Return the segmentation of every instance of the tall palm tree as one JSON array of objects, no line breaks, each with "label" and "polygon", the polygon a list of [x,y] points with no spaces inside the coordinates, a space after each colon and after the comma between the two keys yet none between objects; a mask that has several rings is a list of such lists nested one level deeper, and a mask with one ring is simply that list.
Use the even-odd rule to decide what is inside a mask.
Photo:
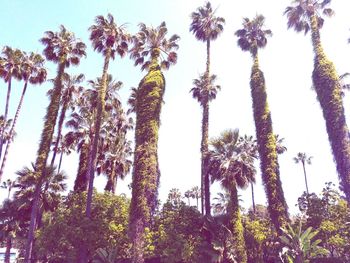
[{"label": "tall palm tree", "polygon": [[[204,74],[200,75],[199,79],[193,79],[193,87],[190,91],[192,94],[193,98],[197,100],[200,104],[203,110],[202,128],[202,149],[208,149],[208,144],[204,145],[203,142],[208,141],[204,137],[208,138],[209,110],[209,102],[215,99],[218,91],[222,88],[218,85],[215,85],[215,80],[216,82],[217,76],[212,74],[209,78],[209,84],[207,84],[208,80],[205,72]],[[207,150],[205,152],[201,151],[202,155],[202,172],[203,184],[204,190],[200,193],[202,193],[202,214],[204,214],[204,204],[210,204],[210,188],[208,184],[209,180],[209,175],[205,173],[204,167],[208,166],[207,165],[207,161],[205,158],[205,153]],[[205,207],[205,214],[210,216],[210,211],[207,210],[207,207]]]},{"label": "tall palm tree", "polygon": [[[9,107],[12,83],[12,78],[19,80],[22,78],[21,72],[21,68],[23,57],[22,51],[18,49],[13,49],[9,46],[5,46],[2,51],[3,57],[0,58],[0,77],[4,79],[4,81],[8,83],[7,93],[5,105],[4,120],[6,122],[8,117],[8,113]],[[3,136],[4,131],[2,128],[0,131],[0,158],[1,160],[4,139]]]},{"label": "tall palm tree", "polygon": [[3,181],[0,187],[4,189],[7,189],[7,199],[11,198],[10,197],[11,192],[13,188],[17,186],[17,185],[16,181],[12,181],[11,179],[7,179],[6,181]]},{"label": "tall palm tree", "polygon": [[108,77],[108,70],[110,59],[114,60],[116,55],[123,57],[125,56],[128,50],[129,36],[125,31],[124,26],[119,26],[115,23],[114,18],[111,14],[108,14],[106,18],[102,16],[97,16],[95,19],[95,24],[89,28],[90,34],[90,40],[92,41],[92,45],[95,51],[103,54],[104,58],[103,70],[102,73],[100,86],[98,88],[98,95],[96,115],[94,126],[94,135],[89,156],[89,159],[87,173],[89,179],[87,200],[86,207],[86,215],[89,219],[91,215],[91,210],[93,187],[94,177],[98,147],[102,118],[105,112],[105,101]]},{"label": "tall palm tree", "polygon": [[350,203],[350,139],[349,130],[346,121],[344,111],[343,102],[341,94],[342,92],[340,80],[333,63],[327,58],[322,46],[320,36],[320,30],[325,22],[323,16],[332,16],[334,13],[332,9],[328,7],[332,0],[295,0],[292,5],[286,8],[285,13],[288,19],[288,28],[292,28],[299,32],[304,31],[305,35],[311,29],[311,37],[314,53],[314,69],[312,75],[313,85],[322,109],[328,135],[340,179],[340,183],[345,193],[348,203]]},{"label": "tall palm tree", "polygon": [[[58,120],[58,126],[56,138],[51,162],[51,166],[55,165],[54,164],[58,149],[60,143],[64,120],[65,120],[67,110],[72,108],[76,105],[78,98],[82,95],[83,87],[79,85],[85,78],[84,74],[74,75],[70,75],[66,72],[63,76],[63,88],[61,98],[61,109]],[[49,94],[53,91],[51,90]]]},{"label": "tall palm tree", "polygon": [[201,209],[203,215],[205,210],[205,215],[210,215],[210,180],[207,172],[208,160],[207,153],[208,155],[209,121],[209,108],[211,81],[212,76],[210,74],[210,47],[211,41],[216,40],[219,35],[223,32],[225,22],[224,18],[215,16],[215,10],[213,10],[210,2],[206,2],[204,6],[197,8],[197,10],[191,14],[192,21],[190,27],[190,31],[195,35],[196,39],[206,43],[206,51],[207,55],[206,64],[206,70],[203,77],[204,83],[202,95],[202,100],[201,104],[203,109],[202,120],[201,158],[201,188],[202,198]]},{"label": "tall palm tree", "polygon": [[45,178],[46,165],[52,141],[55,125],[57,119],[62,90],[63,87],[62,80],[66,67],[67,68],[71,65],[79,65],[81,57],[86,56],[85,51],[86,47],[84,43],[77,39],[73,33],[68,31],[62,24],[59,32],[46,31],[44,36],[40,41],[45,46],[44,50],[44,54],[47,60],[51,61],[58,64],[57,75],[54,82],[54,90],[51,96],[50,101],[44,121],[44,127],[42,131],[37,157],[35,164],[35,169],[39,178],[34,195],[34,200],[31,213],[31,220],[29,230],[24,263],[30,263],[34,238],[34,234],[38,211],[40,188],[41,188]]},{"label": "tall palm tree", "polygon": [[149,73],[141,80],[136,93],[136,108],[135,144],[132,186],[132,196],[130,212],[130,221],[131,237],[133,245],[132,252],[133,262],[137,263],[144,262],[143,255],[144,233],[145,228],[149,226],[152,215],[156,208],[160,175],[158,164],[158,132],[160,124],[160,116],[165,88],[165,79],[161,69],[166,69],[177,62],[177,53],[174,51],[178,49],[177,42],[179,38],[176,34],[167,39],[166,36],[168,31],[165,22],[162,22],[157,28],[149,27],[142,23],[139,24],[140,31],[133,38],[133,46],[130,52],[131,58],[135,60],[135,65],[141,65],[142,70],[147,69]]},{"label": "tall palm tree", "polygon": [[247,262],[247,257],[244,240],[243,231],[239,205],[237,188],[246,188],[250,182],[255,182],[255,177],[256,171],[254,167],[254,159],[249,153],[245,151],[244,145],[240,143],[239,133],[238,130],[226,130],[219,137],[210,141],[211,150],[210,153],[210,172],[212,177],[212,181],[220,181],[223,188],[229,192],[230,196],[229,206],[227,208],[229,216],[229,228],[232,233],[232,248],[235,249],[236,261],[242,263]]},{"label": "tall palm tree", "polygon": [[[12,124],[9,134],[9,137],[12,138],[15,131],[15,128],[27,89],[28,83],[35,85],[36,84],[42,84],[46,79],[47,72],[44,66],[45,59],[39,54],[31,52],[28,55],[26,52],[22,52],[22,62],[20,66],[20,70],[21,78],[24,82],[24,86],[22,92]],[[8,155],[10,147],[12,140],[7,140],[5,151],[0,170],[0,181],[3,174]]]},{"label": "tall palm tree", "polygon": [[229,202],[230,198],[230,194],[225,190],[225,192],[218,192],[216,197],[213,198],[215,201],[212,206],[214,215],[220,215],[225,214],[227,213],[227,209]]},{"label": "tall palm tree", "polygon": [[258,49],[266,46],[267,42],[267,36],[273,35],[271,31],[263,28],[265,19],[262,15],[256,15],[255,19],[243,18],[243,28],[234,33],[238,38],[238,46],[244,51],[250,51],[254,62],[253,63],[250,82],[254,116],[259,156],[262,175],[262,179],[264,184],[268,202],[268,207],[271,219],[277,231],[288,222],[288,208],[285,200],[279,173],[279,168],[277,156],[277,152],[276,139],[272,127],[271,113],[268,106],[264,76],[259,67],[258,58]]},{"label": "tall palm tree", "polygon": [[292,159],[296,162],[294,163],[301,163],[303,168],[305,184],[306,188],[306,192],[309,197],[309,190],[307,181],[307,177],[306,172],[305,165],[308,164],[310,165],[311,163],[312,156],[307,156],[307,154],[306,153],[298,152],[296,157],[295,157]]}]

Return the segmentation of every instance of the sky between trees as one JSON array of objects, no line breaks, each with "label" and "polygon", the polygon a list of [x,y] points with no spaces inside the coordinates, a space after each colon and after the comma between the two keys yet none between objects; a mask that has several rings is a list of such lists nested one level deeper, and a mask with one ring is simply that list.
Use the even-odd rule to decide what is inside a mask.
[{"label": "sky between trees", "polygon": [[[326,181],[338,182],[321,111],[315,92],[311,88],[311,78],[313,59],[310,37],[287,30],[287,19],[283,14],[284,8],[290,4],[290,0],[248,0],[241,2],[222,0],[212,0],[212,6],[217,9],[216,15],[226,18],[224,33],[211,46],[211,72],[219,77],[217,82],[222,88],[217,97],[211,104],[209,133],[210,137],[217,136],[226,128],[239,128],[241,134],[255,135],[250,93],[249,80],[252,62],[249,54],[240,50],[234,32],[241,27],[243,17],[253,18],[257,14],[264,14],[266,27],[272,30],[273,36],[269,38],[266,48],[259,53],[261,68],[265,74],[268,98],[272,114],[274,132],[284,138],[288,151],[279,157],[281,178],[287,202],[292,212],[297,210],[294,205],[305,188],[301,166],[294,163],[292,158],[300,151],[314,156],[312,165],[307,167],[310,192],[320,192]],[[200,183],[200,162],[201,108],[188,91],[192,88],[192,80],[205,71],[205,44],[196,40],[189,30],[191,12],[204,3],[202,0],[150,1],[131,0],[127,1],[110,0],[96,1],[92,0],[76,1],[65,0],[58,2],[14,0],[1,0],[2,14],[0,18],[0,47],[7,45],[27,51],[42,52],[43,47],[38,41],[46,30],[57,31],[61,23],[87,44],[87,59],[82,59],[79,67],[69,69],[68,73],[84,73],[87,81],[101,75],[103,59],[101,55],[92,50],[88,37],[88,28],[93,22],[95,15],[105,15],[109,12],[113,14],[118,24],[126,23],[129,33],[136,33],[138,23],[142,22],[148,25],[157,26],[164,20],[167,24],[169,35],[176,34],[180,35],[178,58],[178,63],[165,73],[166,81],[165,103],[162,110],[159,144],[159,155],[161,174],[160,199],[165,200],[170,188],[179,188],[182,193]],[[42,85],[29,87],[17,128],[17,135],[9,156],[8,164],[4,173],[4,179],[14,179],[15,172],[35,160],[40,133],[43,126],[42,121],[48,102],[45,94],[52,85],[49,81]],[[350,4],[348,0],[333,1],[331,6],[336,12],[334,17],[326,20],[321,35],[325,51],[330,59],[334,62],[339,75],[350,71],[350,45],[346,42],[350,35],[350,19],[348,15]],[[130,58],[116,59],[110,66],[110,73],[124,84],[120,94],[122,101],[126,102],[132,87],[136,87],[145,73],[134,67]],[[78,157],[73,154],[63,159],[63,168],[69,177],[69,189],[72,189],[77,167]],[[14,82],[10,108],[10,117],[13,117],[22,87],[21,83]],[[256,192],[256,202],[265,204],[265,196],[258,169]],[[0,80],[0,110],[3,111],[6,91],[6,84]],[[129,193],[127,186],[131,179],[130,175],[126,180],[118,185],[117,193]],[[248,208],[251,203],[250,190],[242,192],[243,205]],[[47,61],[48,79],[55,77],[56,66]],[[347,116],[349,116],[350,94],[346,94],[344,101]],[[105,178],[98,176],[96,185],[102,192]],[[212,187],[212,198],[220,190],[218,186]],[[5,198],[5,191],[1,191],[1,198]]]}]

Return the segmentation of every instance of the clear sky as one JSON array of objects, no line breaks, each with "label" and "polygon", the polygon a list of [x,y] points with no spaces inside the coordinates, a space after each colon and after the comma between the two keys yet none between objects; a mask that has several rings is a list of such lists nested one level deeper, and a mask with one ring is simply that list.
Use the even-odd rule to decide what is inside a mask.
[{"label": "clear sky", "polygon": [[[235,4],[229,0],[212,0],[212,6],[217,9],[217,15],[226,18],[224,33],[212,44],[211,71],[218,76],[218,83],[223,89],[210,106],[210,136],[217,136],[225,129],[239,127],[241,134],[255,135],[249,83],[250,71],[252,62],[249,54],[241,51],[238,47],[234,32],[241,27],[243,17],[251,18],[257,14],[263,14],[266,18],[266,27],[272,30],[273,36],[268,39],[267,47],[259,52],[261,68],[265,74],[269,102],[272,115],[274,132],[284,138],[288,151],[279,158],[281,177],[286,198],[292,212],[296,212],[295,203],[305,188],[301,165],[295,165],[292,159],[299,152],[305,152],[313,157],[313,164],[307,167],[310,192],[320,192],[326,181],[338,182],[337,176],[331,153],[321,110],[311,83],[313,57],[310,37],[287,29],[286,18],[283,14],[284,8],[290,4],[290,0],[245,0]],[[131,0],[127,1],[115,0],[64,0],[60,1],[26,0],[0,0],[2,12],[0,19],[0,47],[7,45],[27,51],[42,52],[43,47],[38,41],[46,30],[57,31],[61,23],[87,44],[87,58],[83,59],[79,67],[67,69],[69,73],[85,73],[87,81],[101,76],[103,59],[101,55],[92,51],[87,28],[93,23],[95,15],[105,15],[109,12],[113,14],[118,24],[126,23],[129,33],[136,33],[138,23],[142,22],[148,25],[158,26],[162,21],[166,21],[169,35],[176,34],[180,35],[178,63],[165,73],[167,86],[161,116],[161,124],[159,144],[159,153],[161,176],[160,196],[163,201],[171,188],[178,188],[183,192],[200,183],[200,174],[201,107],[191,96],[188,91],[192,88],[192,80],[205,70],[205,44],[196,40],[189,31],[190,13],[203,4],[203,0],[166,0]],[[42,122],[48,103],[45,93],[53,85],[48,82],[42,86],[29,86],[17,127],[18,134],[12,147],[4,177],[14,179],[15,172],[34,161],[42,128]],[[337,0],[331,6],[337,14],[332,18],[326,20],[321,36],[326,54],[334,62],[339,74],[350,71],[350,45],[346,43],[350,35],[350,19],[348,15],[350,4],[348,0]],[[134,67],[129,58],[117,58],[110,66],[109,73],[125,84],[120,93],[123,102],[127,100],[131,87],[136,87],[145,73]],[[76,173],[78,160],[77,154],[63,158],[63,167],[69,177],[69,189],[72,189]],[[23,84],[14,81],[10,107],[10,116],[14,115]],[[265,196],[258,171],[256,190],[256,202],[265,204]],[[0,79],[0,112],[4,110],[6,84]],[[118,193],[128,193],[127,184],[132,180],[130,176],[116,188]],[[56,67],[53,63],[47,62],[48,78],[55,78]],[[251,202],[249,189],[242,193],[243,205],[249,207]],[[344,103],[348,114],[350,103],[350,94],[346,94]],[[97,178],[97,185],[100,189],[104,184],[104,178]],[[215,185],[212,190],[213,197],[220,189]],[[5,197],[3,189],[0,194]]]}]

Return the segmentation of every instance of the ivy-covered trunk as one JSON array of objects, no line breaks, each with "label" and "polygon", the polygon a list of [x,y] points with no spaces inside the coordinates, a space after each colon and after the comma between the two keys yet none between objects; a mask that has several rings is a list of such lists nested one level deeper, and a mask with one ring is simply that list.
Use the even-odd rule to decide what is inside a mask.
[{"label": "ivy-covered trunk", "polygon": [[227,258],[226,260],[229,262],[234,262],[247,263],[247,256],[244,237],[242,221],[239,205],[237,186],[233,182],[229,190],[230,192],[230,201],[228,207],[229,224],[229,228],[232,234],[232,239],[230,243],[230,248],[229,250],[231,254],[234,250],[234,255],[235,261],[230,260]]},{"label": "ivy-covered trunk", "polygon": [[65,65],[64,59],[62,59],[58,67],[58,71],[55,79],[54,86],[54,91],[51,97],[50,103],[47,109],[47,112],[45,118],[44,127],[42,131],[39,147],[37,154],[37,158],[35,164],[35,168],[38,173],[38,182],[34,194],[31,213],[31,219],[28,234],[25,257],[25,263],[31,263],[32,250],[33,246],[34,239],[34,235],[36,224],[40,199],[40,194],[43,182],[45,181],[45,176],[46,165],[54,132],[54,130],[58,114],[62,88],[62,77],[64,73]]},{"label": "ivy-covered trunk", "polygon": [[288,216],[288,208],[285,199],[280,178],[276,147],[276,141],[272,127],[271,113],[268,106],[265,82],[263,73],[259,68],[258,57],[256,52],[253,52],[254,63],[252,69],[250,82],[254,116],[259,156],[260,156],[260,164],[262,175],[263,184],[264,184],[268,202],[268,210],[273,224],[279,233],[281,228],[289,221]]},{"label": "ivy-covered trunk", "polygon": [[328,135],[340,180],[340,183],[345,193],[348,204],[350,204],[350,143],[349,130],[346,122],[341,92],[341,86],[339,81],[339,77],[332,62],[327,59],[322,47],[317,22],[316,16],[312,15],[310,18],[312,34],[312,41],[315,55],[314,62],[314,68],[312,76],[314,86],[322,109]]},{"label": "ivy-covered trunk", "polygon": [[143,254],[144,244],[144,236],[145,228],[149,227],[152,216],[157,204],[159,179],[160,175],[158,164],[158,133],[160,122],[160,115],[165,87],[165,80],[158,63],[159,49],[152,50],[152,61],[147,75],[140,82],[137,93],[136,108],[135,146],[132,185],[132,195],[130,211],[130,226],[132,245],[132,263],[140,263],[144,262]]},{"label": "ivy-covered trunk", "polygon": [[15,128],[18,118],[23,102],[26,91],[27,90],[28,80],[25,82],[21,97],[18,105],[17,108],[9,134],[9,139],[7,142],[4,155],[3,158],[0,170],[0,182],[4,171],[4,170],[8,155],[10,146],[12,142],[12,138],[14,133]]}]

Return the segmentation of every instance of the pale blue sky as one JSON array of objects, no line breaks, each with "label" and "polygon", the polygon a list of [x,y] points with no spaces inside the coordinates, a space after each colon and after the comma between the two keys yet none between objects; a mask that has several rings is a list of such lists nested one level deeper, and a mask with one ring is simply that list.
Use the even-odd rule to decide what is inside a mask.
[{"label": "pale blue sky", "polygon": [[[290,0],[246,0],[235,4],[229,0],[214,0],[211,5],[218,8],[216,14],[225,18],[226,22],[224,33],[212,44],[212,73],[217,74],[222,90],[211,104],[210,115],[210,136],[217,136],[223,130],[229,128],[239,128],[242,134],[255,135],[249,84],[251,61],[249,54],[243,52],[237,47],[234,32],[240,28],[243,17],[252,17],[259,12],[266,17],[266,26],[273,31],[273,37],[269,39],[267,47],[260,52],[261,68],[265,74],[269,102],[272,113],[274,131],[284,138],[288,150],[280,159],[280,169],[283,186],[287,201],[292,211],[296,211],[294,205],[305,188],[301,167],[293,162],[292,158],[300,151],[305,152],[314,157],[312,166],[307,167],[310,191],[320,192],[326,181],[338,181],[329,145],[322,114],[314,92],[311,88],[311,77],[313,58],[310,37],[287,30],[286,19],[282,14],[286,6],[290,4]],[[134,0],[124,1],[119,0],[79,1],[66,0],[62,1],[22,0],[0,0],[2,12],[0,19],[0,47],[7,45],[27,51],[42,52],[42,46],[38,40],[46,30],[57,31],[60,24],[64,25],[88,45],[87,58],[83,59],[79,68],[69,68],[67,72],[84,73],[87,80],[101,76],[103,57],[92,51],[87,29],[93,22],[95,15],[105,15],[109,12],[113,14],[118,24],[126,23],[130,33],[137,33],[137,23],[142,22],[148,25],[158,26],[162,21],[166,21],[170,35],[177,33],[181,37],[177,64],[165,73],[167,83],[162,112],[159,145],[159,154],[161,173],[160,197],[164,200],[170,188],[178,188],[183,192],[195,185],[199,185],[200,167],[201,110],[198,103],[189,94],[193,79],[205,70],[205,44],[195,40],[194,36],[189,33],[190,13],[205,2],[198,0],[188,1],[184,0],[168,1],[153,0],[147,1]],[[45,94],[52,84],[48,83],[38,87],[29,87],[17,127],[18,135],[10,153],[7,167],[5,171],[5,178],[14,178],[14,172],[34,161],[42,126],[42,120],[48,103]],[[350,71],[350,46],[346,43],[350,35],[350,19],[348,15],[350,4],[348,0],[337,0],[332,5],[336,13],[335,18],[327,19],[321,35],[325,50],[328,56],[335,64],[339,74]],[[117,60],[111,64],[109,72],[117,79],[123,81],[124,86],[120,94],[124,102],[129,95],[131,87],[137,86],[144,74],[127,58]],[[77,156],[72,155],[64,158],[64,169],[70,178],[69,189],[75,178],[77,166]],[[13,116],[23,84],[14,82],[9,115]],[[257,203],[265,203],[265,196],[258,172],[258,182],[255,188]],[[6,85],[1,79],[0,84],[0,112],[4,109]],[[46,66],[49,71],[48,78],[54,78],[57,66],[47,61]],[[248,207],[251,203],[249,189],[243,193],[244,206]],[[126,185],[130,182],[131,176],[126,180],[116,192],[128,192]],[[350,105],[349,94],[344,101],[347,111]],[[97,178],[97,186],[103,185],[103,178]],[[213,197],[219,189],[215,185],[212,193]]]}]

